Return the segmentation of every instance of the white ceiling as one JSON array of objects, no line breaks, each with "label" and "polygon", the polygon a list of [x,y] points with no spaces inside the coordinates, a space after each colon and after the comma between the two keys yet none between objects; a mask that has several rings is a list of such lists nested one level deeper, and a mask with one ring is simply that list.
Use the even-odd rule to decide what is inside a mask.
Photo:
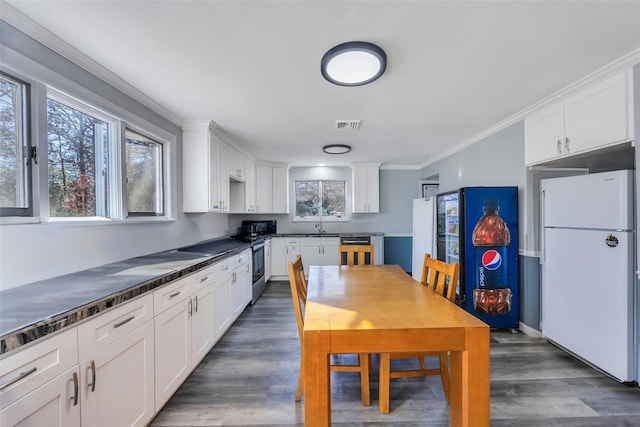
[{"label": "white ceiling", "polygon": [[[574,82],[640,48],[640,1],[206,1],[133,1],[6,0],[10,5],[166,109],[165,116],[180,124],[180,120],[213,120],[239,145],[258,159],[288,162],[295,165],[344,164],[357,161],[381,162],[385,165],[423,165],[475,139],[478,135]],[[381,79],[364,87],[339,87],[324,81],[320,73],[320,59],[329,48],[349,40],[371,41],[386,50],[389,65]],[[345,143],[354,146],[351,154],[336,156],[322,154],[321,146],[331,143]],[[334,131],[335,120],[361,119],[360,131]]]}]

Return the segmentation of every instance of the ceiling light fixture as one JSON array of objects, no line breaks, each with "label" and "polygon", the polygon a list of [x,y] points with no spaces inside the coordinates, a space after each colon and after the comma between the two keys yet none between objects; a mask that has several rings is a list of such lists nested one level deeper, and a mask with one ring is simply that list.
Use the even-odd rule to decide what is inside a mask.
[{"label": "ceiling light fixture", "polygon": [[322,148],[323,152],[329,154],[345,154],[350,152],[351,150],[351,146],[344,144],[329,144],[331,145],[327,145]]},{"label": "ceiling light fixture", "polygon": [[380,47],[368,42],[354,41],[338,45],[329,50],[323,57],[321,61],[321,73],[326,80],[337,85],[344,86],[358,86],[367,84],[372,82],[379,78],[384,72],[386,68],[386,54]]}]

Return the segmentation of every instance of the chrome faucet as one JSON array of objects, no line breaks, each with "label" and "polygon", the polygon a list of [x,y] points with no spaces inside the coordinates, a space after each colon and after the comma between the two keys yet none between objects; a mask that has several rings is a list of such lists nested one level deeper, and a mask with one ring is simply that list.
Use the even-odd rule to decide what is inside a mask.
[{"label": "chrome faucet", "polygon": [[314,224],[316,229],[317,229],[319,234],[324,234],[325,232],[322,222]]}]

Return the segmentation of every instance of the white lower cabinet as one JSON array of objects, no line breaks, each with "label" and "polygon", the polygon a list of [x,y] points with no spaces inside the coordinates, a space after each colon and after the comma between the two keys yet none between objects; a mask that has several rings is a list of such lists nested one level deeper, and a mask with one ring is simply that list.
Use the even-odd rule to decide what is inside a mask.
[{"label": "white lower cabinet", "polygon": [[27,426],[80,427],[79,377],[78,365],[36,389],[4,409],[0,413],[0,426]]},{"label": "white lower cabinet", "polygon": [[232,273],[230,295],[231,313],[232,321],[236,319],[243,311],[251,300],[251,266],[251,252],[248,250],[232,258],[234,269]]},{"label": "white lower cabinet", "polygon": [[305,237],[301,239],[301,254],[304,266],[319,265],[338,265],[338,253],[339,237]]},{"label": "white lower cabinet", "polygon": [[8,355],[0,360],[0,426],[80,426],[80,379],[78,361],[77,329],[74,327],[48,338],[44,338],[38,343]]},{"label": "white lower cabinet", "polygon": [[149,321],[129,334],[83,361],[80,366],[81,386],[81,423],[85,426],[107,427],[118,426],[145,426],[155,415],[154,398],[154,329],[153,322]]},{"label": "white lower cabinet", "polygon": [[216,338],[214,326],[214,267],[209,267],[190,276],[181,279],[154,292],[154,307],[164,307],[164,311],[157,313],[154,320],[156,377],[155,392],[155,408],[158,412],[213,346]]},{"label": "white lower cabinet", "polygon": [[81,423],[85,426],[145,426],[155,414],[154,395],[154,352],[153,295],[150,294],[121,305],[78,326],[78,337],[80,361],[80,371]]},{"label": "white lower cabinet", "polygon": [[220,261],[209,267],[174,281],[148,294],[117,306],[84,322],[0,358],[0,427],[19,426],[99,427],[128,426],[145,426],[176,391],[251,300],[251,250],[247,249],[239,254]]}]

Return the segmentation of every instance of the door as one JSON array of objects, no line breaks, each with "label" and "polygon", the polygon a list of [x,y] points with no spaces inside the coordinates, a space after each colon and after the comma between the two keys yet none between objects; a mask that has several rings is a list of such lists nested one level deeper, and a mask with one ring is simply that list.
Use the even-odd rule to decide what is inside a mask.
[{"label": "door", "polygon": [[145,426],[152,418],[154,414],[154,341],[153,322],[149,321],[121,339],[109,345],[81,364],[81,425],[101,427],[126,426]]},{"label": "door", "polygon": [[434,250],[435,229],[434,225],[435,221],[435,198],[426,199],[414,199],[413,204],[413,215],[412,262],[412,277],[420,282],[425,254],[429,254],[433,257],[437,256]]},{"label": "door", "polygon": [[543,335],[622,381],[633,381],[631,351],[632,347],[633,293],[631,284],[632,262],[631,232],[545,228],[544,233],[544,262],[542,272],[541,307],[541,329]]},{"label": "door", "polygon": [[76,393],[76,382],[80,380],[77,366],[36,389],[4,409],[0,413],[0,425],[4,427],[23,426],[76,427],[80,427],[80,403],[78,397],[79,389]]}]

